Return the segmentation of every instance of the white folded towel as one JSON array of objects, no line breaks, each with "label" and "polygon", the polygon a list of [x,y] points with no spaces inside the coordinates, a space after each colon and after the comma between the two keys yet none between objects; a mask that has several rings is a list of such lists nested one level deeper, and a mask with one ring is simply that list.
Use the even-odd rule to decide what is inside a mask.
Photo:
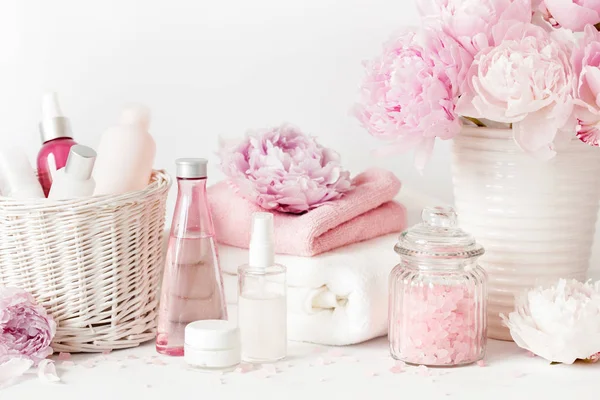
[{"label": "white folded towel", "polygon": [[[400,261],[393,248],[399,234],[391,234],[382,237],[347,246],[313,257],[303,257],[284,255],[276,255],[276,262],[287,266],[288,302],[288,336],[290,340],[310,342],[329,345],[349,345],[385,335],[387,331],[388,277],[390,271]],[[228,304],[237,303],[237,266],[247,263],[248,250],[220,245],[219,250],[224,277],[225,291]]]}]

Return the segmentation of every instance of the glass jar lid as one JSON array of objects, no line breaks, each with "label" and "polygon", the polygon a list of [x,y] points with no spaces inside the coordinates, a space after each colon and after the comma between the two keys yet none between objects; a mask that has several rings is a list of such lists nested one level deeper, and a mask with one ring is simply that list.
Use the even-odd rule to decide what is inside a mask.
[{"label": "glass jar lid", "polygon": [[477,243],[473,237],[457,226],[457,215],[452,207],[428,207],[422,211],[422,222],[401,233],[399,240],[394,249],[399,255],[418,258],[450,259],[452,258],[467,259],[481,256],[484,252],[483,247]]}]

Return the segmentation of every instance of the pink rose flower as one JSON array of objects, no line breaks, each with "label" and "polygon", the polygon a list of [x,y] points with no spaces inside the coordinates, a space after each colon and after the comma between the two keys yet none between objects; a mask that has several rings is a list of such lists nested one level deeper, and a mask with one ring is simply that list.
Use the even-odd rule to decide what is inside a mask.
[{"label": "pink rose flower", "polygon": [[546,20],[554,26],[567,28],[576,31],[583,31],[586,25],[590,24],[594,25],[600,22],[600,0],[542,0],[538,7],[538,11],[540,11]]},{"label": "pink rose flower", "polygon": [[494,41],[499,45],[482,50],[477,56],[469,72],[463,95],[457,104],[457,112],[464,116],[488,119],[499,122],[512,123],[514,138],[522,149],[544,159],[548,159],[555,155],[553,144],[559,130],[574,132],[574,121],[571,117],[574,78],[567,48],[564,44],[552,38],[551,34],[540,27],[530,24],[507,21],[497,25],[494,31]]},{"label": "pink rose flower", "polygon": [[531,0],[418,0],[419,10],[423,18],[424,24],[438,28],[459,42],[473,57],[481,50],[494,44],[492,33],[493,28],[499,21],[513,20],[523,22],[531,22],[532,17]]},{"label": "pink rose flower", "polygon": [[255,202],[264,209],[292,213],[301,213],[322,205],[329,201],[338,199],[345,193],[352,189],[349,172],[341,168],[339,155],[335,151],[325,148],[318,144],[314,138],[304,134],[294,127],[283,125],[278,127],[263,130],[248,134],[245,139],[230,146],[223,143],[220,148],[221,168],[230,179],[235,188],[246,198]]},{"label": "pink rose flower", "polygon": [[50,346],[56,332],[56,324],[52,317],[48,315],[43,307],[37,304],[30,294],[21,289],[9,287],[0,287],[0,363],[15,358],[26,358],[37,364],[54,352]]},{"label": "pink rose flower", "polygon": [[585,33],[573,51],[572,56],[572,62],[576,79],[576,87],[575,114],[578,124],[577,131],[577,135],[580,140],[593,146],[600,146],[600,33],[593,26],[589,25],[585,29]]},{"label": "pink rose flower", "polygon": [[383,53],[373,61],[365,63],[366,75],[362,84],[360,102],[355,107],[355,115],[371,135],[392,142],[388,152],[393,153],[416,149],[415,163],[418,170],[423,168],[432,151],[435,138],[450,139],[457,135],[461,128],[461,123],[455,111],[455,105],[459,95],[459,89],[472,61],[471,55],[450,37],[438,31],[426,30],[418,33],[410,30],[404,30],[384,45]]}]

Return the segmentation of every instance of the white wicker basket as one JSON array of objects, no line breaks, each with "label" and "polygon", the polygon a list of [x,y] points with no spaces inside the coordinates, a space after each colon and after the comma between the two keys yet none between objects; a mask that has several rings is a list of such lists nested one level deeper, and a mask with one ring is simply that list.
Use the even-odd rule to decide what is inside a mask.
[{"label": "white wicker basket", "polygon": [[54,351],[73,352],[95,352],[132,347],[155,337],[159,285],[163,263],[162,237],[165,221],[165,206],[171,180],[164,171],[154,171],[152,182],[145,190],[117,196],[104,196],[62,201],[37,200],[25,201],[0,197],[0,284],[19,287],[29,291],[44,306],[59,325],[53,344]]}]

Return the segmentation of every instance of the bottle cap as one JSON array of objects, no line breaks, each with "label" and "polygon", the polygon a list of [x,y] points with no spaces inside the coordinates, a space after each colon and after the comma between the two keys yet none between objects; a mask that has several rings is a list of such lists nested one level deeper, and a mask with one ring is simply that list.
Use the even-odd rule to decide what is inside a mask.
[{"label": "bottle cap", "polygon": [[78,180],[87,180],[91,177],[97,153],[92,148],[81,145],[73,145],[70,150],[65,167],[65,174]]},{"label": "bottle cap", "polygon": [[185,346],[200,350],[224,350],[238,348],[240,347],[240,337],[239,330],[235,323],[225,320],[201,320],[190,323],[185,327],[184,336]]},{"label": "bottle cap", "polygon": [[176,173],[178,178],[191,179],[198,179],[207,177],[207,166],[208,160],[201,158],[182,158],[176,160]]},{"label": "bottle cap", "polygon": [[72,138],[73,136],[69,119],[63,115],[59,104],[57,94],[54,92],[48,92],[43,95],[42,104],[42,120],[39,126],[42,143],[59,138]]},{"label": "bottle cap", "polygon": [[149,127],[151,114],[149,109],[145,106],[141,105],[136,105],[127,107],[122,111],[120,121],[121,125],[128,125],[138,127],[144,131],[148,133]]},{"label": "bottle cap", "polygon": [[249,266],[257,268],[266,268],[272,266],[274,263],[274,231],[273,214],[266,212],[255,212],[253,214],[250,245],[249,246]]}]

